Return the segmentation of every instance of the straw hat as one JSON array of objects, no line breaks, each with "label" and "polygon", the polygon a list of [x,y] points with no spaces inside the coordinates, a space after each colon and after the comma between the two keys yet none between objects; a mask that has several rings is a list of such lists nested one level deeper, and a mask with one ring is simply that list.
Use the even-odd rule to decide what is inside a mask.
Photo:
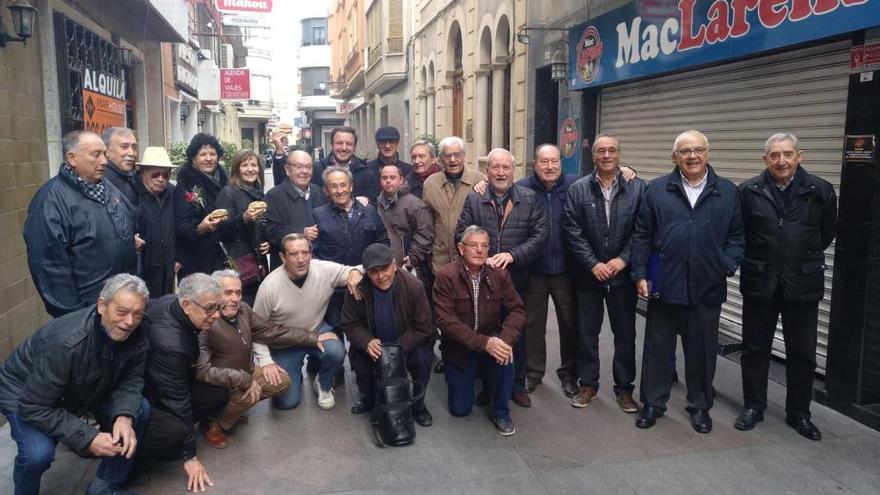
[{"label": "straw hat", "polygon": [[177,168],[177,165],[172,164],[168,154],[164,147],[154,146],[145,148],[141,161],[135,164],[142,167],[152,167]]}]

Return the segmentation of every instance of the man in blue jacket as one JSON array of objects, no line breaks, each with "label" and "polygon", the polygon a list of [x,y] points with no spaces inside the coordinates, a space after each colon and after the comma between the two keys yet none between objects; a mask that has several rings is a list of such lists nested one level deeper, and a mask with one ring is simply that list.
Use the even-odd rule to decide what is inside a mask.
[{"label": "man in blue jacket", "polygon": [[713,424],[709,413],[714,397],[713,384],[716,362],[717,339],[721,305],[726,299],[726,277],[734,275],[742,259],[745,239],[738,192],[733,183],[717,175],[709,164],[709,142],[705,135],[694,129],[680,133],[675,140],[671,157],[676,167],[671,173],[653,180],[647,188],[639,211],[632,243],[632,276],[642,297],[649,297],[642,367],[640,397],[644,406],[636,421],[636,427],[651,428],[665,411],[672,384],[672,366],[676,335],[681,334],[685,359],[688,410],[693,429],[701,434],[710,432]]}]

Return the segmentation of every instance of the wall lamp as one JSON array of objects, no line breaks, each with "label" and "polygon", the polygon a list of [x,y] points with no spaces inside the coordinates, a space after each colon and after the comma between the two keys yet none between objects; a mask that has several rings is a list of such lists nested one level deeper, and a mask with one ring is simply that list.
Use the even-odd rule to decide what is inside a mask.
[{"label": "wall lamp", "polygon": [[531,27],[527,26],[522,28],[517,32],[516,37],[517,41],[523,44],[530,44],[530,31],[552,31],[563,32],[567,33],[569,31],[567,28],[545,27],[539,26]]},{"label": "wall lamp", "polygon": [[5,47],[8,42],[17,42],[26,43],[27,39],[33,35],[34,21],[37,9],[29,4],[26,0],[16,0],[14,3],[8,6],[12,16],[14,30],[18,38],[9,34],[1,21],[0,24],[0,47]]},{"label": "wall lamp", "polygon": [[120,66],[127,68],[131,66],[132,60],[132,51],[131,49],[119,47],[117,50],[117,58]]},{"label": "wall lamp", "polygon": [[205,109],[202,109],[198,111],[197,116],[197,123],[199,126],[203,126],[207,119],[207,113]]},{"label": "wall lamp", "polygon": [[190,105],[187,103],[180,103],[179,109],[180,113],[181,121],[185,121],[188,117],[190,113]]}]

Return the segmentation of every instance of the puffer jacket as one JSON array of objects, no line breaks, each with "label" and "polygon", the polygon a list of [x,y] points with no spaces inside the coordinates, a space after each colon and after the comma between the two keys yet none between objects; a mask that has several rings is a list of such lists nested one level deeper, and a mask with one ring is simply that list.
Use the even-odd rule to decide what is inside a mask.
[{"label": "puffer jacket", "polygon": [[277,325],[257,315],[247,303],[243,302],[234,321],[225,317],[217,318],[211,329],[198,333],[200,354],[195,366],[196,380],[218,386],[225,387],[231,391],[245,391],[252,385],[253,357],[253,345],[255,341],[266,345],[282,347],[299,346],[316,347],[318,334],[314,332]]},{"label": "puffer jacket", "polygon": [[660,278],[659,303],[689,305],[721,305],[726,299],[726,277],[735,273],[742,259],[745,239],[738,192],[733,182],[718,176],[709,165],[705,188],[692,209],[682,185],[682,177],[677,167],[672,173],[656,178],[648,185],[640,206],[631,247],[631,275],[634,281],[646,278],[648,257],[651,252],[658,253],[660,262],[659,271]]},{"label": "puffer jacket", "polygon": [[768,181],[766,172],[740,184],[739,189],[742,200],[742,214],[745,227],[745,256],[742,262],[740,280],[740,290],[743,295],[763,299],[770,299],[780,289],[784,300],[799,303],[820,301],[824,294],[825,251],[835,236],[837,200],[833,186],[826,181],[807,172],[803,167],[799,167],[791,184],[790,196],[784,210],[779,208],[770,189],[776,186]]},{"label": "puffer jacket", "polygon": [[[226,259],[218,243],[219,233],[215,231],[199,235],[196,229],[206,215],[216,209],[215,202],[221,190],[228,182],[226,173],[222,166],[218,165],[219,181],[205,174],[189,163],[178,169],[177,184],[173,194],[177,241],[178,260],[182,265],[179,275],[180,279],[192,273],[211,273],[216,270],[224,268]],[[197,200],[195,196],[200,196],[201,202]]]},{"label": "puffer jacket", "polygon": [[550,189],[545,188],[543,184],[534,172],[530,176],[520,180],[516,184],[534,191],[548,218],[548,236],[541,250],[541,254],[531,265],[530,272],[534,274],[547,275],[558,275],[566,272],[569,256],[565,249],[563,238],[563,216],[569,189],[578,178],[574,175],[562,175]]},{"label": "puffer jacket", "polygon": [[318,237],[313,245],[313,253],[315,258],[350,266],[360,265],[362,261],[362,254],[365,248],[371,244],[376,243],[390,245],[386,229],[374,206],[370,205],[364,206],[354,199],[352,206],[352,217],[350,221],[347,212],[336,206],[331,202],[315,209],[313,213],[319,232]]},{"label": "puffer jacket", "polygon": [[136,209],[111,182],[105,181],[107,200],[105,205],[86,197],[79,186],[65,174],[60,173],[40,187],[29,206],[23,232],[27,250],[28,266],[37,290],[43,301],[47,312],[54,317],[94,305],[105,280],[118,273],[137,274],[137,258],[134,243]]},{"label": "puffer jacket", "polygon": [[527,284],[529,265],[540,255],[549,232],[548,219],[535,193],[531,190],[514,184],[509,190],[510,198],[503,216],[499,216],[489,187],[483,195],[473,192],[466,199],[457,225],[455,239],[459,241],[464,230],[471,225],[479,225],[489,233],[490,243],[489,256],[508,251],[513,257],[514,263],[508,267],[515,286],[520,290]]},{"label": "puffer jacket", "polygon": [[448,264],[438,273],[433,290],[433,294],[436,324],[441,333],[441,350],[444,360],[458,367],[466,367],[470,352],[485,352],[485,347],[490,337],[496,336],[510,346],[514,345],[522,333],[526,320],[525,307],[514,286],[508,271],[486,267],[481,269],[478,298],[479,325],[474,329],[475,317],[472,284],[462,259]]},{"label": "puffer jacket", "polygon": [[[640,178],[626,182],[618,171],[617,183],[612,196],[610,225],[606,215],[605,202],[599,181],[594,173],[580,179],[569,188],[564,218],[562,224],[563,236],[568,249],[580,270],[574,278],[576,284],[581,287],[592,288],[599,286],[614,286],[629,285],[633,283],[630,276],[631,250],[631,241],[638,210],[646,185]],[[601,282],[590,272],[595,264],[607,262],[618,256],[628,265],[610,281]]]},{"label": "puffer jacket", "polygon": [[99,432],[80,417],[109,399],[111,403],[111,417],[122,416],[137,417],[140,409],[147,349],[147,343],[140,330],[135,330],[123,343],[113,343],[102,326],[96,308],[92,306],[73,312],[49,322],[17,347],[0,368],[0,409],[19,415],[20,419],[66,445],[81,455],[86,454],[90,445]]}]

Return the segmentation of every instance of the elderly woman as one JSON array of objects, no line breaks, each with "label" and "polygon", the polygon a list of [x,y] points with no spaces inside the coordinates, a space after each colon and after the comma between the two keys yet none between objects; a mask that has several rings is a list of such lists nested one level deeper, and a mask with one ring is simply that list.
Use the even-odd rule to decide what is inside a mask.
[{"label": "elderly woman", "polygon": [[[228,220],[220,225],[217,232],[230,260],[239,260],[234,267],[242,276],[243,298],[249,305],[253,305],[259,283],[268,272],[266,258],[270,245],[266,240],[264,232],[266,205],[261,181],[264,169],[262,159],[254,150],[245,149],[238,152],[231,161],[231,174],[229,185],[222,189],[216,201],[216,207],[226,209],[228,213]],[[247,271],[253,266],[257,267],[257,278]]]},{"label": "elderly woman", "polygon": [[218,195],[228,182],[226,172],[219,165],[223,150],[217,138],[207,134],[199,133],[193,137],[186,151],[186,162],[177,174],[177,185],[174,192],[174,204],[177,241],[177,259],[182,265],[178,274],[181,279],[192,273],[211,273],[226,266],[226,259],[220,246],[217,229],[227,218],[215,212],[216,208],[215,203]]}]

